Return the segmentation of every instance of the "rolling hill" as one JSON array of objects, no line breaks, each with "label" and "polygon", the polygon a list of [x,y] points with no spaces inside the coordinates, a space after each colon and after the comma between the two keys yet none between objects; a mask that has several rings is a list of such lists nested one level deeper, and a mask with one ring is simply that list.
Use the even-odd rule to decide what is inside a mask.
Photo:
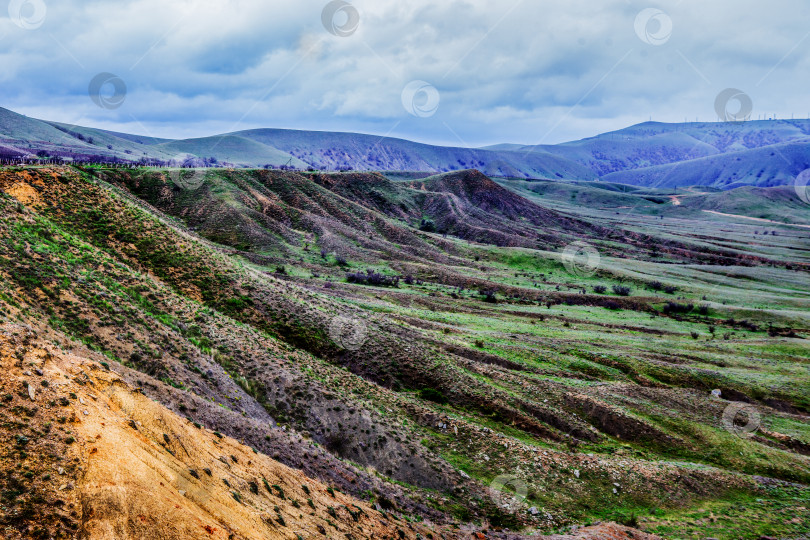
[{"label": "rolling hill", "polygon": [[662,165],[615,172],[603,176],[604,181],[652,187],[709,186],[731,189],[743,186],[769,187],[792,184],[800,173],[810,167],[810,143],[800,141],[756,148]]},{"label": "rolling hill", "polygon": [[36,120],[0,108],[0,157],[30,160],[56,158],[63,160],[134,163],[156,165],[272,168],[289,167],[301,170],[405,171],[429,174],[476,169],[488,176],[589,181],[600,179],[611,182],[663,187],[701,185],[726,189],[743,185],[770,186],[790,184],[799,173],[810,166],[810,121],[801,120],[759,121],[740,123],[703,123],[669,124],[649,122],[583,140],[556,145],[528,145],[502,144],[480,149],[436,146],[399,139],[365,134],[271,129],[257,129],[185,140],[167,140]]}]

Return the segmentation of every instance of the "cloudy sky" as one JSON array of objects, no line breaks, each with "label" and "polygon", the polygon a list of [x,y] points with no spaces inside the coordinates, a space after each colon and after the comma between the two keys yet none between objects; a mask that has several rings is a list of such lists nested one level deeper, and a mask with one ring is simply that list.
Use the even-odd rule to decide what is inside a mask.
[{"label": "cloudy sky", "polygon": [[[553,143],[582,138],[652,119],[661,121],[716,120],[716,96],[731,87],[746,95],[728,104],[733,115],[750,96],[751,116],[810,117],[810,26],[810,4],[807,0],[667,1],[603,0],[356,0],[352,2],[245,0],[4,0],[9,6],[0,21],[0,105],[29,116],[162,137],[193,137],[258,127],[358,131],[441,144],[473,146],[498,143]],[[93,100],[88,93],[93,79],[101,89]]]}]

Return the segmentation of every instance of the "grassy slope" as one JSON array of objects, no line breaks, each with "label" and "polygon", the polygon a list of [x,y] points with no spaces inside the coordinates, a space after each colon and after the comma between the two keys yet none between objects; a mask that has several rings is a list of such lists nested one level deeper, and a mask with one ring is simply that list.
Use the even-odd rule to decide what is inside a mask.
[{"label": "grassy slope", "polygon": [[[446,492],[442,503],[422,496],[416,500],[466,519],[487,514],[494,522],[517,524],[488,504],[480,484],[472,481],[457,495],[444,490],[464,482],[447,463],[485,484],[500,474],[515,474],[530,486],[527,503],[550,512],[550,519],[519,513],[516,520],[546,529],[562,523],[609,517],[630,520],[633,513],[661,516],[702,499],[740,492],[770,497],[740,472],[808,482],[808,459],[789,447],[808,439],[806,418],[796,410],[810,407],[801,389],[807,378],[807,351],[802,339],[767,336],[766,324],[803,326],[808,307],[806,275],[782,268],[740,268],[730,276],[710,267],[606,257],[601,273],[587,279],[568,274],[555,253],[481,245],[428,234],[411,233],[431,255],[421,261],[399,255],[406,247],[389,239],[384,253],[359,243],[349,264],[359,269],[376,256],[378,266],[420,276],[426,283],[385,290],[340,283],[343,273],[331,254],[325,260],[303,243],[287,241],[284,247],[288,276],[276,280],[251,263],[250,244],[228,257],[207,243],[185,239],[176,227],[153,219],[123,193],[74,175],[32,171],[6,174],[1,187],[46,220],[7,235],[3,290],[52,313],[51,324],[66,328],[115,359],[180,386],[190,395],[203,395],[257,418],[268,413],[318,441],[333,453],[400,481]],[[295,213],[309,216],[314,194],[342,212],[393,224],[366,199],[357,200],[366,210],[326,196],[323,182],[308,187],[311,196],[303,200],[293,178],[262,184],[286,206],[283,214],[267,213],[273,222]],[[764,413],[764,429],[753,439],[741,439],[724,431],[718,422],[726,403],[706,398],[711,388],[723,388],[724,395],[753,401]],[[370,339],[362,351],[341,351],[328,337],[329,320],[322,312],[372,315]],[[194,212],[202,194],[190,195],[152,177],[148,201],[195,226]],[[122,264],[138,273],[148,271],[169,287],[161,292],[118,292],[114,303],[93,290],[115,291],[106,275]],[[678,302],[709,303],[707,315],[655,316],[672,297],[644,289],[642,282],[652,277],[680,285]],[[54,226],[103,251],[104,259],[92,253],[73,272],[59,273],[67,259],[53,248]],[[232,204],[249,193],[258,201],[254,179],[226,174],[207,187],[208,204]],[[578,294],[580,288],[623,281],[634,289],[630,299],[613,298],[630,309],[612,311],[598,305],[605,296]],[[193,369],[204,365],[229,372],[242,387],[216,389]],[[360,451],[369,429],[383,436],[389,428],[390,438],[422,443]],[[131,306],[144,322],[113,337],[99,321],[111,315],[128,324],[139,319],[117,307]],[[469,286],[499,288],[500,304],[485,304]],[[258,332],[276,354],[265,360],[249,345]],[[72,291],[82,309],[70,309],[50,299]],[[365,408],[372,421],[355,420],[334,408]],[[399,453],[415,457],[399,471],[383,458]],[[143,187],[147,177],[108,178],[123,187]],[[187,356],[164,349],[167,337],[188,344]],[[754,519],[779,529],[774,512],[760,512]],[[425,389],[435,389],[453,405],[427,401]],[[315,381],[324,381],[303,394],[306,408],[290,398]],[[215,353],[216,366],[192,351],[198,347]],[[9,226],[19,227],[11,204],[6,211]],[[757,328],[738,324],[743,317],[756,322]],[[169,307],[196,301],[197,309]],[[169,395],[154,390],[154,398],[170,401]],[[448,485],[430,484],[434,478],[447,478]],[[394,488],[376,487],[395,499]],[[358,225],[349,218],[342,222],[347,229]],[[425,512],[401,502],[407,512]],[[442,265],[430,260],[443,252]],[[362,480],[374,486],[374,473]],[[672,465],[683,460],[702,465]],[[290,387],[290,378],[306,377]],[[353,374],[330,366],[345,365]]]},{"label": "grassy slope", "polygon": [[222,162],[226,162],[239,166],[259,166],[270,165],[277,168],[288,163],[292,159],[291,165],[298,168],[306,168],[307,164],[289,154],[274,147],[260,143],[248,138],[234,135],[179,140],[158,144],[155,148],[165,153],[175,155],[184,153],[194,155],[202,158],[215,157]]}]

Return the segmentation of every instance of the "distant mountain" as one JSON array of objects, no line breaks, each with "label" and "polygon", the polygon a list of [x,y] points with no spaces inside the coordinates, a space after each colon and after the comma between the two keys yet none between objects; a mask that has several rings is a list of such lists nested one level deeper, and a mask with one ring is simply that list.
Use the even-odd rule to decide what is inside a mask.
[{"label": "distant mountain", "polygon": [[790,184],[797,174],[810,166],[810,120],[757,121],[742,123],[699,123],[669,124],[648,122],[583,140],[554,145],[501,144],[482,148],[466,148],[435,146],[399,139],[364,134],[274,129],[257,129],[193,139],[175,140],[147,137],[33,119],[0,108],[0,158],[14,158],[125,162],[169,166],[209,166],[374,171],[405,171],[430,174],[476,169],[489,176],[502,177],[574,180],[600,180],[646,186],[666,186],[703,185],[725,189],[747,185],[763,187]]},{"label": "distant mountain", "polygon": [[789,121],[758,121],[742,123],[704,123],[670,124],[648,122],[617,131],[578,141],[555,145],[531,146],[510,149],[519,152],[534,150],[549,152],[587,167],[601,177],[613,173],[674,163],[762,148],[769,146],[801,141],[805,146],[810,144],[810,120],[793,120]]},{"label": "distant mountain", "polygon": [[607,181],[628,184],[655,187],[671,187],[701,185],[731,189],[744,186],[768,187],[791,184],[799,173],[810,167],[810,142],[806,141],[795,142],[768,146],[644,168],[614,172],[601,177]]},{"label": "distant mountain", "polygon": [[591,170],[567,159],[541,150],[520,153],[434,146],[398,139],[351,133],[316,132],[273,129],[259,129],[185,140],[158,139],[33,119],[0,108],[0,158],[52,158],[99,161],[112,161],[183,166],[204,166],[217,165],[238,167],[267,168],[293,167],[298,169],[384,171],[415,171],[435,173],[476,168],[489,175],[534,178],[598,179]]},{"label": "distant mountain", "polygon": [[272,129],[262,129],[241,132],[233,134],[275,147],[288,153],[318,169],[334,170],[349,169],[371,171],[408,171],[445,172],[475,168],[491,176],[502,176],[587,179],[597,177],[592,171],[563,157],[541,150],[534,152],[514,152],[426,145],[405,140],[360,134]]}]

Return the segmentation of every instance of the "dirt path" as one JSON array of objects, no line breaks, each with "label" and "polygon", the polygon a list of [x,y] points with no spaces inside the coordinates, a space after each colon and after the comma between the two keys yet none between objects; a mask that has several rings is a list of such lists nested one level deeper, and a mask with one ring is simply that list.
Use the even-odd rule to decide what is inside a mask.
[{"label": "dirt path", "polygon": [[757,218],[748,216],[732,214],[717,212],[718,211],[702,210],[705,212],[721,216],[737,218],[750,220],[760,222],[778,224],[776,225],[790,226],[810,229],[810,225],[783,223],[777,221],[761,218]]}]

